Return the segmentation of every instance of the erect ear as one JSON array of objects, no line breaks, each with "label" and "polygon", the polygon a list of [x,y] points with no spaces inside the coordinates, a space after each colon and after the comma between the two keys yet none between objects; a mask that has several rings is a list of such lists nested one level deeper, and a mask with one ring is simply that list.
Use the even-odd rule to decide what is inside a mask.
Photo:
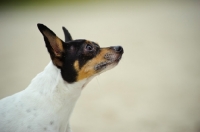
[{"label": "erect ear", "polygon": [[47,27],[44,25],[39,23],[37,24],[38,28],[42,34],[44,38],[44,40],[46,44],[46,46],[50,54],[52,59],[55,57],[61,57],[63,52],[63,43],[61,39],[56,36],[56,34]]},{"label": "erect ear", "polygon": [[71,36],[71,35],[67,29],[63,26],[62,28],[64,33],[65,38],[65,42],[72,41],[73,40]]}]

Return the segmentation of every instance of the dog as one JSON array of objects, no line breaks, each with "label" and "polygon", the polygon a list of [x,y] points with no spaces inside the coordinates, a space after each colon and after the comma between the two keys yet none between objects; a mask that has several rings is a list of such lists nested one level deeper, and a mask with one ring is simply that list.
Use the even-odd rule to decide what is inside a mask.
[{"label": "dog", "polygon": [[65,42],[60,39],[55,33],[46,26],[42,24],[38,23],[37,25],[39,30],[43,36],[45,41],[46,47],[50,55],[51,60],[44,70],[35,77],[31,82],[27,88],[22,91],[15,94],[7,97],[0,100],[0,131],[3,132],[65,132],[72,132],[69,123],[69,119],[74,107],[76,102],[80,95],[82,90],[92,78],[116,66],[121,59],[124,52],[123,48],[120,46],[113,46],[104,48],[100,48],[98,44],[92,41],[81,39],[73,40],[71,35],[64,26],[63,29],[65,36]]}]

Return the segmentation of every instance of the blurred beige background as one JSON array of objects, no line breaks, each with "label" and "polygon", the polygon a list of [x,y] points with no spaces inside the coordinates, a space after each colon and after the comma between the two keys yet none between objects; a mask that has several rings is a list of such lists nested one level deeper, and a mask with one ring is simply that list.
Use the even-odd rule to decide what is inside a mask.
[{"label": "blurred beige background", "polygon": [[200,132],[200,1],[161,1],[163,2],[151,1],[142,2],[136,1],[126,1],[122,2],[111,1],[107,2],[103,1],[99,2],[86,1],[88,2],[74,3],[72,2],[46,6],[29,6],[31,5],[1,7],[0,14],[0,98],[7,96],[24,89],[30,83],[31,79],[45,67],[50,60],[42,36],[38,30],[36,24],[43,23],[55,32],[59,37],[64,38],[61,27],[66,26],[74,38],[84,38],[98,42],[101,46],[122,45],[125,51],[124,55],[119,65],[115,68],[93,79],[83,91],[81,96],[77,103],[71,118],[71,124],[74,132]]}]

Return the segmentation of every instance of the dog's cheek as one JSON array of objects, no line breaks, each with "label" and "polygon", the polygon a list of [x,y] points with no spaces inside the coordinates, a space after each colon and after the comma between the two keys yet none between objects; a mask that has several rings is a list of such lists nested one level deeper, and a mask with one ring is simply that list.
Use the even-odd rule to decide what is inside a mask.
[{"label": "dog's cheek", "polygon": [[87,78],[94,76],[97,72],[95,70],[93,66],[87,66],[89,65],[86,66],[81,68],[81,70],[79,70],[77,78],[77,81]]}]

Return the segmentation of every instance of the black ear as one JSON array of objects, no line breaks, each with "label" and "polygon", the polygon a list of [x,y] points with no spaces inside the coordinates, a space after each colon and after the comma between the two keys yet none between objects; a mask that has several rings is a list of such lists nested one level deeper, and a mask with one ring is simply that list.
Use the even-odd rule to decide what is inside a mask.
[{"label": "black ear", "polygon": [[46,45],[46,46],[48,49],[48,50],[50,53],[51,55],[52,53],[56,56],[61,56],[63,51],[63,43],[61,39],[57,37],[55,33],[49,29],[49,28],[42,24],[37,24],[38,28],[42,34],[44,38]]},{"label": "black ear", "polygon": [[71,36],[71,35],[67,29],[63,26],[62,28],[64,33],[65,38],[65,42],[72,41],[73,40]]},{"label": "black ear", "polygon": [[42,34],[44,38],[45,43],[49,53],[50,53],[51,58],[54,64],[59,67],[63,65],[62,64],[61,58],[64,51],[63,47],[63,43],[64,43],[61,39],[56,36],[56,34],[47,27],[44,25],[39,23],[37,24],[38,28]]}]

